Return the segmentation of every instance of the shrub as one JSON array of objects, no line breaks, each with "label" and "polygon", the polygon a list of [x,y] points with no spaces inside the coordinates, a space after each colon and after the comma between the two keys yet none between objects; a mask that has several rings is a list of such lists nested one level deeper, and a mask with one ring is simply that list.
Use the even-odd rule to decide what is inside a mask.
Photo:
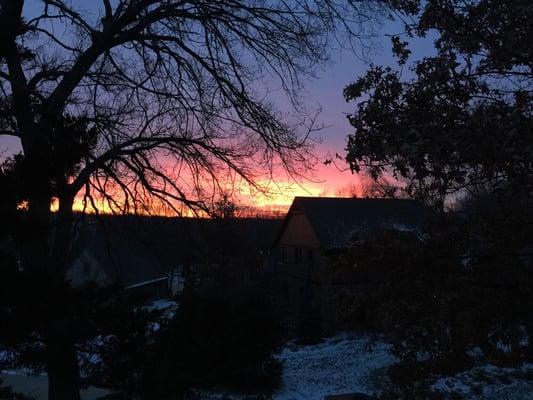
[{"label": "shrub", "polygon": [[148,326],[139,319],[139,324],[125,322],[126,327],[107,356],[108,367],[103,377],[107,385],[117,391],[117,398],[177,398],[204,389],[213,389],[268,395],[278,386],[282,367],[275,356],[282,339],[279,321],[267,299],[262,293],[249,289],[237,289],[211,286],[198,291],[190,292],[181,299],[179,308],[173,318],[160,320],[156,329],[146,333]]},{"label": "shrub", "polygon": [[183,382],[183,386],[209,388],[218,388],[241,391],[270,392],[276,388],[279,382],[281,367],[274,355],[281,343],[281,331],[278,320],[265,295],[249,289],[229,289],[218,287],[210,287],[184,298],[175,319],[170,322],[168,329],[160,344],[161,351],[169,352],[172,374]]},{"label": "shrub", "polygon": [[[531,348],[533,293],[533,272],[513,250],[510,244],[494,240],[486,233],[483,248],[474,246],[468,239],[457,234],[461,230],[467,235],[472,233],[455,221],[460,230],[441,223],[437,232],[421,241],[400,232],[386,232],[365,242],[357,243],[339,262],[336,271],[357,270],[361,276],[378,274],[381,278],[372,282],[366,290],[352,293],[352,324],[375,329],[388,333],[394,344],[394,350],[404,364],[393,373],[401,384],[422,379],[429,373],[450,374],[470,368],[475,360],[470,354],[476,347],[485,360],[502,365],[516,365],[531,359]],[[356,319],[364,315],[364,322]],[[364,313],[359,309],[365,307]]]}]

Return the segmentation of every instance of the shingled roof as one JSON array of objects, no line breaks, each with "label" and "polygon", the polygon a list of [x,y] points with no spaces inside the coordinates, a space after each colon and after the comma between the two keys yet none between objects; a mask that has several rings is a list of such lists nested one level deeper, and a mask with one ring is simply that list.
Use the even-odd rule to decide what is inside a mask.
[{"label": "shingled roof", "polygon": [[323,249],[346,247],[352,241],[365,238],[382,229],[394,229],[402,231],[418,232],[421,228],[424,220],[428,213],[426,208],[419,201],[398,199],[372,199],[350,198],[316,197],[295,197],[287,215],[286,222],[291,214],[301,212],[305,214],[311,225]]}]

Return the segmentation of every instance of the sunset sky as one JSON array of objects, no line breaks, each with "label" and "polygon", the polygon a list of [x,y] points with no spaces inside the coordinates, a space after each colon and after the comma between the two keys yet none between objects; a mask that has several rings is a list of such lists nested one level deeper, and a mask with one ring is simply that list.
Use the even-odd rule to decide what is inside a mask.
[{"label": "sunset sky", "polygon": [[[335,51],[331,56],[331,64],[318,71],[316,79],[307,81],[302,96],[305,108],[312,110],[321,109],[319,123],[327,126],[316,135],[319,140],[315,150],[319,160],[333,158],[335,162],[328,165],[318,162],[314,173],[306,180],[296,183],[282,177],[269,185],[273,190],[273,195],[266,197],[262,196],[256,197],[244,196],[243,201],[252,203],[258,206],[289,205],[295,195],[303,196],[336,195],[341,189],[358,184],[359,177],[350,173],[343,160],[335,159],[335,155],[345,156],[346,136],[353,132],[346,118],[346,114],[354,111],[355,103],[345,103],[342,94],[343,88],[365,72],[370,64],[397,66],[390,54],[390,35],[402,32],[402,26],[399,22],[386,21],[374,41],[375,45],[367,56],[368,64],[348,51]],[[412,41],[410,48],[413,52],[413,59],[418,59],[431,53],[433,48],[432,39]],[[0,136],[0,158],[20,150],[20,144],[12,138]],[[270,95],[279,108],[283,108],[286,102],[281,95],[277,99],[275,87]],[[409,73],[404,70],[404,76],[408,77]]]}]

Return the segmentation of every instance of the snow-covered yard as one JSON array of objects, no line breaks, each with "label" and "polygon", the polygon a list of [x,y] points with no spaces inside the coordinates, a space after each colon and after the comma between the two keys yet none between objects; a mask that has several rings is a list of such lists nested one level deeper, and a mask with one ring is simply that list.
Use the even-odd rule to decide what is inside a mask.
[{"label": "snow-covered yard", "polygon": [[[390,352],[390,345],[366,335],[357,335],[346,333],[342,333],[312,345],[300,345],[289,342],[282,350],[278,357],[283,362],[282,385],[273,396],[273,400],[320,400],[327,394],[358,393],[372,394],[378,390],[373,386],[377,375],[384,374],[386,367],[394,363],[396,359]],[[245,399],[245,396],[239,396],[226,393],[212,393],[202,392],[201,398],[207,400],[230,400]]]},{"label": "snow-covered yard", "polygon": [[[331,394],[357,392],[371,394],[375,392],[372,382],[372,375],[384,372],[384,368],[395,362],[395,358],[390,354],[390,346],[382,341],[372,339],[371,337],[345,333],[328,338],[317,344],[311,345],[299,345],[291,342],[286,345],[278,356],[283,364],[282,386],[272,397],[277,400],[320,400],[324,395]],[[27,393],[38,383],[39,388],[46,384],[44,379],[29,378],[26,382],[21,374],[16,377],[9,377],[5,383],[14,384],[15,388]],[[204,392],[201,398],[213,400],[222,399],[226,400],[243,398],[235,395]],[[25,388],[24,381],[28,384]]]},{"label": "snow-covered yard", "polygon": [[284,348],[279,357],[283,362],[282,386],[274,396],[275,400],[299,400],[303,399],[320,400],[324,395],[333,394],[359,392],[369,394],[373,394],[376,390],[372,383],[372,374],[383,372],[385,368],[396,361],[390,352],[390,346],[382,341],[375,340],[368,336],[356,336],[345,333],[327,339],[317,345],[303,346],[289,344]]},{"label": "snow-covered yard", "polygon": [[[326,395],[358,392],[368,394],[378,394],[387,381],[386,368],[396,362],[396,358],[390,353],[391,346],[381,339],[368,335],[342,333],[312,345],[305,345],[289,342],[278,355],[283,364],[282,385],[273,396],[273,400],[320,400]],[[533,364],[526,364],[519,368],[499,368],[492,365],[480,365],[473,369],[450,377],[436,377],[433,381],[431,388],[442,395],[442,399],[450,399],[459,394],[465,399],[480,400],[533,400]],[[44,398],[46,387],[46,380],[44,376],[28,377],[19,373],[14,374],[4,372],[0,377],[20,391],[33,394],[39,399]],[[217,393],[201,391],[199,398],[203,400],[242,400],[247,397],[225,393]],[[82,394],[84,399],[94,399],[106,392],[92,388]]]},{"label": "snow-covered yard", "polygon": [[[359,335],[345,333],[323,340],[320,344],[308,345],[299,345],[289,342],[278,356],[283,363],[282,386],[273,396],[273,400],[319,400],[329,394],[355,393],[378,394],[388,383],[386,368],[396,362],[396,358],[390,353],[391,346],[385,342],[367,335]],[[463,399],[480,400],[533,400],[533,364],[526,364],[519,368],[500,368],[490,365],[481,365],[471,370],[450,377],[435,377],[431,386],[432,390],[442,395],[442,399],[457,399],[459,394]],[[247,396],[239,396],[226,393],[210,393],[202,392],[201,400],[244,400]]]},{"label": "snow-covered yard", "polygon": [[[0,378],[5,386],[11,386],[14,391],[22,393],[31,396],[36,400],[46,400],[48,391],[48,379],[46,375],[29,375],[22,373],[19,371],[0,371]],[[80,392],[81,400],[96,400],[109,393],[109,391],[103,389],[92,387],[84,389]]]},{"label": "snow-covered yard", "polygon": [[450,377],[443,377],[436,380],[432,387],[434,391],[451,396],[455,394],[463,395],[465,399],[479,400],[529,400],[533,399],[533,364],[525,364],[519,368],[501,368],[489,364],[476,367],[471,370],[460,373]]}]

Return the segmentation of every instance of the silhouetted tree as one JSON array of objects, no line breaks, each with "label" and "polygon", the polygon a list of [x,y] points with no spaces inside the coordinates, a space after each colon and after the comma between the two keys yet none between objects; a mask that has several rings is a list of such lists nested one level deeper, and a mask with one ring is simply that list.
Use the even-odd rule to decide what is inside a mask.
[{"label": "silhouetted tree", "polygon": [[[397,10],[408,14],[412,23],[406,23],[407,36],[426,35],[431,31],[436,33],[435,45],[437,54],[414,63],[410,68],[415,76],[413,80],[403,80],[399,71],[374,65],[364,76],[345,88],[344,97],[350,101],[362,98],[355,113],[349,116],[349,120],[356,132],[349,136],[347,159],[354,172],[366,167],[375,178],[387,171],[409,180],[408,191],[421,197],[431,199],[441,207],[449,196],[478,185],[490,185],[494,188],[528,197],[531,193],[533,178],[533,62],[531,41],[533,9],[528,0],[514,0],[502,2],[487,0],[463,0],[435,1],[400,0],[391,2]],[[393,40],[393,50],[401,66],[407,63],[410,54],[408,43],[395,36]]]},{"label": "silhouetted tree", "polygon": [[233,198],[229,195],[224,193],[219,199],[215,201],[212,207],[210,212],[211,216],[219,220],[225,220],[232,219],[238,217],[239,206]]},{"label": "silhouetted tree", "polygon": [[[392,37],[392,47],[401,68],[409,68],[414,78],[405,80],[405,72],[375,65],[363,76],[345,88],[344,95],[348,101],[361,100],[348,120],[356,131],[349,136],[347,160],[353,171],[367,170],[376,179],[390,173],[406,182],[406,194],[423,199],[444,211],[447,202],[453,202],[454,212],[442,214],[423,242],[381,237],[372,245],[367,266],[373,271],[382,268],[393,277],[377,283],[375,291],[365,298],[363,304],[372,308],[368,315],[386,330],[391,330],[396,340],[396,351],[407,364],[402,373],[408,382],[423,377],[432,371],[450,373],[472,366],[473,359],[466,352],[476,349],[493,362],[518,363],[531,358],[531,347],[522,339],[530,335],[533,282],[526,249],[531,247],[533,176],[533,49],[531,44],[533,9],[531,2],[524,0],[495,1],[491,0],[400,0],[389,2],[406,21],[406,36],[435,35],[436,54],[409,65],[409,44],[398,36]],[[358,261],[350,260],[347,269],[365,268],[359,257],[363,249],[356,249],[351,253]]]},{"label": "silhouetted tree", "polygon": [[[278,387],[281,373],[280,362],[274,356],[281,344],[282,334],[279,317],[263,292],[214,283],[182,298],[175,317],[165,322],[165,329],[160,329],[157,340],[148,347],[147,352],[137,350],[134,342],[131,351],[122,351],[123,359],[115,358],[120,362],[127,361],[123,368],[113,368],[119,375],[111,377],[116,385],[129,397],[139,396],[148,399],[155,397],[165,398],[186,393],[193,389],[219,389],[260,394],[270,394]],[[135,356],[146,361],[135,362]],[[111,363],[116,362],[112,353]]]},{"label": "silhouetted tree", "polygon": [[[162,205],[178,212],[181,203],[195,212],[206,209],[202,199],[206,188],[218,189],[220,180],[226,176],[236,177],[256,187],[257,165],[271,172],[277,164],[297,175],[309,161],[306,142],[264,98],[255,86],[262,78],[278,79],[295,106],[301,73],[310,72],[316,64],[327,60],[327,48],[332,34],[344,31],[354,44],[366,37],[365,24],[380,7],[379,1],[352,2],[322,1],[291,2],[279,1],[182,1],[128,0],[74,3],[60,0],[34,2],[30,13],[23,14],[28,6],[24,0],[1,0],[0,8],[0,134],[18,137],[22,143],[24,162],[23,179],[27,189],[27,211],[21,250],[24,269],[46,289],[38,312],[48,317],[43,335],[46,349],[50,399],[78,399],[78,372],[70,312],[62,296],[75,197],[82,192],[85,206],[95,206],[98,197],[114,212],[148,211]],[[53,198],[57,199],[58,213],[52,218],[50,205]]]},{"label": "silhouetted tree", "polygon": [[398,198],[405,198],[407,195],[401,182],[397,179],[392,179],[381,176],[373,177],[366,174],[360,176],[359,184],[353,184],[342,187],[336,191],[336,195],[341,197],[380,198],[387,198],[391,199]]}]

